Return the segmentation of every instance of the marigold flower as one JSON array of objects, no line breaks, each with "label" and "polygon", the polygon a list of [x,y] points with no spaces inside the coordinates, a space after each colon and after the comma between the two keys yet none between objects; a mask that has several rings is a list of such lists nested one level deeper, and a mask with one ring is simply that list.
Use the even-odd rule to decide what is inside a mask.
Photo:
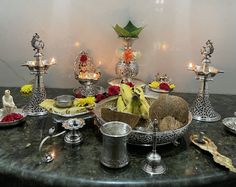
[{"label": "marigold flower", "polygon": [[128,63],[134,58],[133,51],[131,49],[127,49],[124,51],[124,55],[123,58],[124,56],[124,60],[127,64]]},{"label": "marigold flower", "polygon": [[152,82],[148,85],[152,88],[158,88],[160,84],[158,81],[154,81]]},{"label": "marigold flower", "polygon": [[24,94],[28,94],[32,92],[33,88],[33,85],[31,84],[27,84],[22,86],[21,87],[20,92]]}]

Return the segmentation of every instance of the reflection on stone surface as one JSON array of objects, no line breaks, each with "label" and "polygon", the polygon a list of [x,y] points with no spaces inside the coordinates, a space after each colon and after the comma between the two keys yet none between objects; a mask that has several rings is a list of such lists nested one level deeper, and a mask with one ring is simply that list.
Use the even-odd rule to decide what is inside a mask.
[{"label": "reflection on stone surface", "polygon": [[[173,145],[158,146],[157,150],[162,156],[163,161],[166,165],[168,170],[165,175],[152,177],[144,173],[141,169],[141,163],[145,158],[146,154],[152,149],[149,147],[141,147],[128,145],[128,151],[130,159],[130,164],[124,168],[117,170],[109,169],[101,165],[99,159],[102,146],[101,139],[98,129],[91,125],[87,124],[81,131],[85,141],[79,146],[74,146],[64,143],[63,138],[59,137],[47,142],[45,149],[55,151],[55,157],[54,161],[48,164],[40,164],[40,156],[38,153],[38,147],[41,140],[48,135],[49,128],[59,124],[54,124],[50,116],[45,118],[37,118],[28,117],[27,122],[21,126],[10,128],[0,129],[1,144],[0,147],[0,171],[6,175],[12,174],[30,180],[25,180],[24,184],[29,183],[35,184],[42,182],[47,185],[52,184],[56,186],[71,186],[92,184],[98,186],[104,184],[118,184],[122,185],[128,184],[132,186],[142,186],[154,184],[161,186],[167,186],[171,184],[182,186],[201,185],[213,182],[221,184],[220,181],[228,182],[232,182],[233,176],[225,169],[215,164],[210,155],[198,149],[189,142],[189,135],[203,130],[217,145],[221,153],[231,158],[235,164],[236,156],[235,136],[229,132],[225,131],[221,122],[211,123],[202,123],[193,121],[189,131],[184,138],[180,139],[181,144],[177,147]],[[236,102],[236,96],[212,95],[212,102],[223,117],[231,116],[235,110]],[[48,98],[53,98],[58,95],[67,94],[71,94],[73,90],[47,89]],[[22,107],[27,99],[22,97],[17,89],[11,89],[16,102]],[[196,94],[176,94],[181,96],[190,103]],[[30,146],[25,148],[30,142]],[[97,183],[98,179],[101,182]]]}]

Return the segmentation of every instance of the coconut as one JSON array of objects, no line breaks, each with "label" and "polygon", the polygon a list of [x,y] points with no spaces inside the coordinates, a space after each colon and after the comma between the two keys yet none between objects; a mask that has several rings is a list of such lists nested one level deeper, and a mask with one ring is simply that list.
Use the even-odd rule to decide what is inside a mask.
[{"label": "coconut", "polygon": [[[151,120],[157,119],[159,121],[159,125],[160,125],[160,123],[166,124],[161,127],[166,126],[167,122],[171,128],[168,129],[175,129],[178,128],[187,124],[188,120],[189,110],[188,103],[182,98],[177,96],[173,96],[165,94],[161,94],[159,98],[151,105],[149,111],[149,115]],[[168,118],[161,122],[165,117],[168,117]],[[176,120],[181,123],[178,123],[174,120]],[[166,130],[168,130],[166,128],[162,128]],[[168,116],[172,117],[173,118],[169,118]],[[173,128],[173,124],[175,124],[174,126]]]}]

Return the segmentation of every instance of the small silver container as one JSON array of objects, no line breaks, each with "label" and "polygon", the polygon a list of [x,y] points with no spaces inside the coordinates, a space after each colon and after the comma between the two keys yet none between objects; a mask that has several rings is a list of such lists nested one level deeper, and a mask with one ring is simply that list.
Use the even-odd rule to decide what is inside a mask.
[{"label": "small silver container", "polygon": [[116,121],[112,121],[104,124],[100,129],[100,130],[103,135],[103,146],[101,154],[100,162],[104,165],[110,168],[120,168],[126,166],[129,162],[129,160],[127,150],[127,144],[128,136],[132,130],[132,128],[127,124],[122,122]]},{"label": "small silver container", "polygon": [[75,97],[71,95],[60,95],[62,96],[57,96],[55,99],[55,105],[60,108],[64,108],[71,107],[73,104],[73,100],[74,102]]}]

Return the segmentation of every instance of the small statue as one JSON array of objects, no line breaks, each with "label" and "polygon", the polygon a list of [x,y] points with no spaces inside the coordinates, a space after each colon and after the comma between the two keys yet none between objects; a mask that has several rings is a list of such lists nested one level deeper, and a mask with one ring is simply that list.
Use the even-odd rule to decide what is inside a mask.
[{"label": "small statue", "polygon": [[10,90],[5,90],[5,94],[2,98],[3,108],[3,113],[6,114],[13,113],[17,108],[14,102],[13,98],[10,94]]}]

